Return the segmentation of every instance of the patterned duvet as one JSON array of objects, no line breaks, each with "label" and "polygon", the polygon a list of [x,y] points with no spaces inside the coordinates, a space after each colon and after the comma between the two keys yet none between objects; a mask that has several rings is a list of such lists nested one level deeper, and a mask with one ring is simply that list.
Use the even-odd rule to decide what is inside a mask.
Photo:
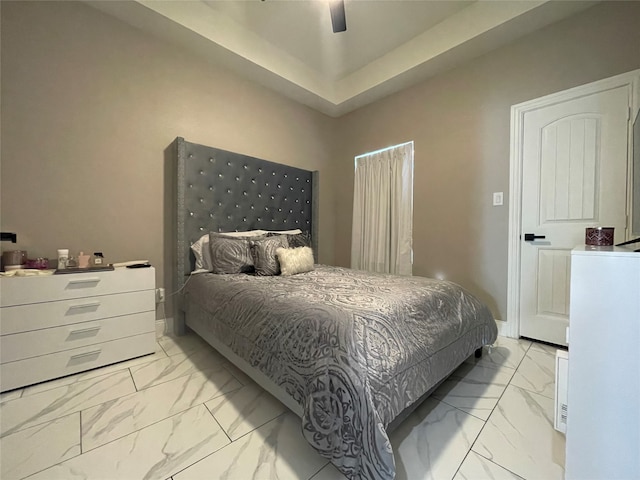
[{"label": "patterned duvet", "polygon": [[385,429],[391,421],[449,374],[480,346],[493,343],[498,332],[490,311],[470,294],[454,283],[418,277],[400,277],[318,265],[315,271],[288,277],[270,276],[198,274],[189,279],[185,288],[185,307],[188,323],[190,304],[210,314],[209,328],[218,339],[287,392],[303,409],[302,427],[305,438],[323,456],[327,458],[349,478],[373,480],[395,478],[394,455]]}]

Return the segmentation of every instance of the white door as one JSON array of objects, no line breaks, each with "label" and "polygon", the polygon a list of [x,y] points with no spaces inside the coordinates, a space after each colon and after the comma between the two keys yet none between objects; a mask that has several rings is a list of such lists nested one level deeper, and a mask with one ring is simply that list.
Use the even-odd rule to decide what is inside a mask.
[{"label": "white door", "polygon": [[[585,228],[593,226],[615,227],[615,243],[625,240],[627,192],[629,89],[620,87],[525,112],[523,126],[522,201],[520,291],[520,335],[566,346],[566,328],[569,324],[569,305],[570,253],[572,248],[585,242]],[[524,234],[532,234],[543,238],[527,240]]]}]

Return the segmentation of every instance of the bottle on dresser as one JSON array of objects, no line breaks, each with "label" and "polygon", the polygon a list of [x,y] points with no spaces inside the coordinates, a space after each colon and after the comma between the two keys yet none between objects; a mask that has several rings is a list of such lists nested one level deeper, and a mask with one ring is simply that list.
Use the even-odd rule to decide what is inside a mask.
[{"label": "bottle on dresser", "polygon": [[81,268],[89,268],[90,255],[86,254],[86,256],[83,251],[81,251],[78,256],[78,267]]},{"label": "bottle on dresser", "polygon": [[58,263],[57,267],[60,271],[67,268],[67,263],[69,254],[69,250],[67,249],[58,249],[57,254],[58,252]]},{"label": "bottle on dresser", "polygon": [[101,266],[105,266],[107,265],[102,252],[94,252],[92,262],[93,266],[99,267]]}]

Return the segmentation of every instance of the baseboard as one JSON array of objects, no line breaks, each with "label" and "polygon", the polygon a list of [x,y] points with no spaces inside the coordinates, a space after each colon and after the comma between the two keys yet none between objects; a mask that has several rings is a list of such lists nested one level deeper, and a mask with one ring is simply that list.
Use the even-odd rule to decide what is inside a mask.
[{"label": "baseboard", "polygon": [[156,328],[156,336],[158,337],[170,334],[173,332],[173,317],[162,319],[157,319],[155,324]]},{"label": "baseboard", "polygon": [[511,329],[509,324],[505,321],[496,319],[495,320],[498,330],[498,335],[501,336],[506,337],[510,337],[511,333]]}]

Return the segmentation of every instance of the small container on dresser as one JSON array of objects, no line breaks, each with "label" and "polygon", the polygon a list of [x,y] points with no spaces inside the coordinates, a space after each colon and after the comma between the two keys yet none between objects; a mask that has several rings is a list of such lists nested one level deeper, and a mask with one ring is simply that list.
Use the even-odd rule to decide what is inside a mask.
[{"label": "small container on dresser", "polygon": [[92,262],[93,266],[101,267],[102,266],[106,266],[106,263],[102,252],[94,252],[92,259]]},{"label": "small container on dresser", "polygon": [[58,252],[58,264],[57,268],[61,270],[67,268],[67,262],[69,254],[69,250],[67,249],[58,249],[57,254]]},{"label": "small container on dresser", "polygon": [[133,270],[123,268],[112,271],[0,279],[0,391],[5,391],[152,353],[155,349],[155,268]]},{"label": "small container on dresser", "polygon": [[89,263],[91,256],[81,251],[79,255],[78,256],[78,267],[81,268],[87,268],[89,267]]}]

